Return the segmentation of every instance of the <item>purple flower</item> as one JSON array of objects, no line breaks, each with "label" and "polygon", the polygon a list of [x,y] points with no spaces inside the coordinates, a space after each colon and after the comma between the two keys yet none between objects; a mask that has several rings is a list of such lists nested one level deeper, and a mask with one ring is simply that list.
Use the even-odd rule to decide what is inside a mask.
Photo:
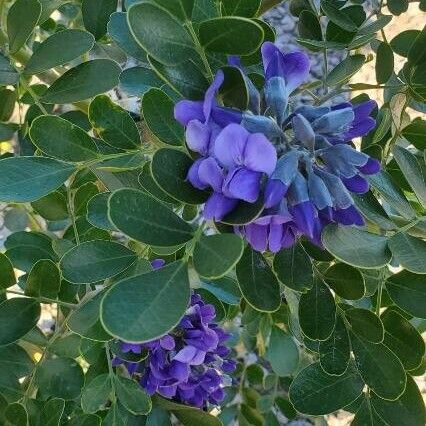
[{"label": "purple flower", "polygon": [[123,364],[126,368],[129,374],[139,381],[142,387],[151,395],[158,393],[164,397],[182,403],[202,408],[206,408],[208,404],[217,405],[225,398],[224,388],[226,374],[232,373],[236,367],[235,361],[229,359],[230,349],[225,346],[226,341],[230,336],[214,322],[215,310],[213,306],[204,303],[200,295],[194,293],[191,297],[190,305],[180,323],[174,330],[159,339],[147,343],[137,344],[120,343],[122,352],[132,352],[138,354],[144,350],[148,351],[148,356],[140,362],[131,363],[117,358],[113,360],[114,367]]}]

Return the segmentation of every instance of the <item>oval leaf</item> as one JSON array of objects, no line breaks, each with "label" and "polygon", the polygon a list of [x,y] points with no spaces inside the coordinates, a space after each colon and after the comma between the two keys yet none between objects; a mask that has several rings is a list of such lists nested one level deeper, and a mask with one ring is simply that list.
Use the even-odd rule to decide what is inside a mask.
[{"label": "oval leaf", "polygon": [[336,294],[341,297],[348,300],[359,300],[364,296],[365,288],[364,278],[360,271],[353,267],[352,266],[340,263],[337,263],[328,268],[324,276],[324,279],[327,285],[329,285]]}]

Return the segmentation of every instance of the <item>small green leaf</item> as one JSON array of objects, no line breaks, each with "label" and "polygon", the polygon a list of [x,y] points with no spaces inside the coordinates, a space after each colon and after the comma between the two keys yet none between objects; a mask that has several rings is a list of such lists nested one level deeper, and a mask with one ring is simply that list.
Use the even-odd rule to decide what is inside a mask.
[{"label": "small green leaf", "polygon": [[45,403],[40,413],[40,423],[46,426],[58,426],[60,423],[64,412],[65,406],[65,400],[60,398],[52,398]]},{"label": "small green leaf", "polygon": [[101,374],[85,385],[82,391],[81,398],[81,404],[82,410],[86,413],[95,413],[100,410],[105,406],[109,399],[110,394],[112,391],[111,379],[109,374]]},{"label": "small green leaf", "polygon": [[25,292],[28,296],[35,297],[46,297],[52,299],[56,299],[60,288],[61,277],[60,276],[60,272],[56,264],[52,260],[46,259],[42,259],[35,263],[28,275],[26,282]]},{"label": "small green leaf", "polygon": [[347,300],[359,300],[364,296],[365,290],[365,285],[363,276],[359,270],[349,265],[340,263],[336,263],[326,270],[324,277],[326,284],[330,286],[337,295]]},{"label": "small green leaf", "polygon": [[264,208],[264,204],[262,199],[260,196],[256,203],[250,203],[243,201],[239,201],[239,202],[234,210],[226,215],[221,221],[223,223],[229,225],[244,225],[249,223],[253,221],[260,216]]},{"label": "small green leaf", "polygon": [[226,15],[232,15],[245,17],[249,18],[255,16],[261,4],[261,0],[247,0],[243,1],[239,0],[228,0],[223,3],[224,10]]},{"label": "small green leaf", "polygon": [[296,377],[293,381],[290,387],[289,394],[290,400],[296,410],[302,413],[312,415],[321,415],[328,414],[346,406],[355,400],[361,395],[364,383],[354,365],[350,363],[345,373],[339,376],[331,376],[325,373],[318,362],[316,362],[303,369]]},{"label": "small green leaf", "polygon": [[117,0],[99,0],[95,1],[89,0],[83,0],[81,7],[82,16],[84,25],[87,30],[94,35],[95,39],[98,40],[106,34],[108,22],[111,14],[117,10]]},{"label": "small green leaf", "polygon": [[64,279],[72,283],[81,284],[93,283],[115,276],[129,267],[136,261],[137,255],[125,246],[116,242],[101,240],[96,240],[85,242],[76,246],[67,252],[61,260],[60,265]]},{"label": "small green leaf", "polygon": [[394,261],[399,263],[404,268],[412,272],[422,274],[426,274],[426,241],[420,239],[404,233],[397,233],[389,239],[388,244],[391,251],[394,257]]},{"label": "small green leaf", "polygon": [[337,86],[343,84],[349,80],[351,76],[352,76],[361,69],[365,62],[365,56],[360,54],[355,54],[347,57],[341,62],[327,75],[326,80],[327,85],[332,86]]},{"label": "small green leaf", "polygon": [[22,347],[17,344],[11,344],[9,345],[0,347],[0,368],[4,371],[8,370],[14,374],[18,378],[24,377],[30,374],[34,368],[34,364],[32,360],[26,351]]},{"label": "small green leaf", "polygon": [[58,191],[53,191],[45,196],[31,203],[31,205],[36,212],[41,216],[46,219],[50,221],[59,221],[64,220],[68,218],[69,214],[67,206],[67,201],[65,196],[62,192]]},{"label": "small green leaf", "polygon": [[71,418],[68,422],[67,426],[101,426],[101,419],[99,416],[92,414],[81,414],[83,415],[78,415]]},{"label": "small green leaf", "polygon": [[164,335],[176,326],[186,311],[190,295],[187,267],[185,263],[179,261],[168,265],[158,270],[126,279],[114,285],[106,294],[102,301],[101,314],[101,321],[106,330],[114,336],[128,342],[143,342],[153,340]]},{"label": "small green leaf", "polygon": [[114,376],[114,382],[117,396],[120,402],[125,406],[127,410],[136,415],[142,415],[147,414],[151,410],[152,404],[150,399],[148,395],[141,387],[141,386],[134,381],[121,376]]},{"label": "small green leaf", "polygon": [[127,94],[131,96],[136,96],[141,97],[149,90],[154,87],[161,87],[164,83],[158,78],[153,70],[143,67],[134,67],[124,70],[120,75],[120,88]]},{"label": "small green leaf", "polygon": [[225,275],[235,266],[242,256],[244,248],[243,240],[238,236],[234,234],[217,234],[219,235],[203,236],[196,242],[193,255],[194,267],[199,274],[203,277],[209,279],[219,278]]},{"label": "small green leaf", "polygon": [[73,165],[53,159],[41,157],[11,157],[0,160],[0,200],[4,202],[27,202],[34,201],[46,195],[60,186],[70,177],[75,170]]},{"label": "small green leaf", "polygon": [[321,3],[321,7],[325,14],[332,22],[348,31],[353,32],[357,31],[358,27],[355,21],[351,19],[351,16],[343,9],[339,9],[336,5],[336,3],[330,0],[323,0]]},{"label": "small green leaf", "polygon": [[366,384],[379,396],[384,399],[391,400],[396,400],[404,391],[406,383],[406,375],[402,365],[396,355],[383,344],[375,344],[359,339],[351,334],[351,341],[357,367]]},{"label": "small green leaf", "polygon": [[375,33],[383,28],[388,24],[390,23],[392,19],[392,15],[377,15],[377,17],[376,21],[372,22],[367,22],[361,26],[361,27],[358,31],[357,35],[363,35]]},{"label": "small green leaf", "polygon": [[299,32],[299,36],[304,39],[313,40],[318,40],[318,41],[322,40],[322,32],[320,23],[318,17],[312,11],[306,10],[302,10],[299,16],[298,28]]},{"label": "small green leaf", "polygon": [[275,326],[272,329],[269,344],[265,356],[266,359],[270,362],[273,372],[281,377],[285,377],[293,374],[297,370],[299,363],[299,350],[292,336]]},{"label": "small green leaf", "polygon": [[27,41],[37,24],[41,14],[41,5],[39,1],[35,0],[18,0],[13,3],[9,10],[7,17],[7,31],[9,42],[9,49],[11,54],[16,53]]},{"label": "small green leaf", "polygon": [[313,278],[312,263],[310,258],[304,249],[300,244],[295,244],[288,249],[284,249],[275,255],[273,265],[274,270],[280,282],[292,289],[299,292],[305,292],[311,288],[313,284]]},{"label": "small green leaf", "polygon": [[240,289],[246,301],[256,310],[264,312],[273,312],[279,309],[281,300],[279,284],[275,276],[264,257],[258,252],[253,250],[247,246],[236,268],[236,272]]},{"label": "small green leaf", "polygon": [[199,37],[202,45],[207,51],[222,53],[230,55],[249,55],[255,52],[260,46],[264,37],[263,29],[260,25],[249,19],[238,17],[221,17],[204,21],[200,24],[199,31]]},{"label": "small green leaf", "polygon": [[369,310],[360,308],[352,308],[345,311],[345,315],[347,319],[351,326],[351,331],[355,334],[361,339],[365,340],[372,343],[382,343],[384,336],[384,330],[383,325],[379,317]]},{"label": "small green leaf", "polygon": [[402,136],[406,139],[418,149],[421,150],[426,149],[426,120],[418,119],[413,120],[408,126],[404,127],[402,131]]},{"label": "small green leaf", "polygon": [[168,95],[161,90],[156,88],[152,88],[142,96],[142,113],[149,130],[159,139],[166,144],[180,146],[184,138],[184,132],[182,126],[174,119],[174,104]]},{"label": "small green leaf", "polygon": [[391,254],[387,247],[387,238],[379,235],[366,232],[353,227],[346,227],[335,225],[329,225],[324,230],[322,236],[323,243],[326,249],[338,259],[353,266],[364,268],[378,268],[387,264],[391,258]]},{"label": "small green leaf", "polygon": [[245,77],[243,73],[239,68],[232,66],[226,66],[221,68],[224,74],[224,81],[219,90],[219,94],[222,98],[225,105],[229,107],[234,107],[243,110],[247,110],[249,101],[249,93]]},{"label": "small green leaf", "polygon": [[386,288],[389,295],[396,305],[411,314],[417,317],[426,319],[426,275],[415,274],[408,271],[402,271],[389,277],[386,282]]},{"label": "small green leaf", "polygon": [[417,38],[421,31],[413,29],[403,31],[399,33],[390,41],[390,45],[393,51],[400,56],[407,57],[408,53],[416,38]]},{"label": "small green leaf", "polygon": [[60,117],[51,115],[42,115],[34,120],[31,126],[30,131],[31,139],[36,147],[48,155],[65,161],[78,162],[97,158],[98,154],[96,145],[92,139],[83,129]]},{"label": "small green leaf", "polygon": [[299,306],[299,316],[300,326],[304,334],[309,338],[313,340],[319,340],[323,341],[329,338],[334,328],[336,320],[336,307],[332,293],[324,283],[316,278],[311,289],[301,295]]},{"label": "small green leaf", "polygon": [[4,253],[0,253],[0,289],[6,289],[16,284],[16,279],[15,274],[12,263],[9,259]]},{"label": "small green leaf", "polygon": [[409,1],[407,0],[388,0],[387,5],[388,8],[390,12],[394,15],[399,15],[404,12],[408,11]]},{"label": "small green leaf", "polygon": [[225,303],[231,305],[239,305],[241,298],[241,293],[239,289],[237,281],[229,277],[223,277],[217,280],[206,282],[201,281],[201,287],[204,288],[214,295],[220,300]]},{"label": "small green leaf", "polygon": [[111,194],[110,192],[103,192],[95,195],[88,201],[87,206],[87,220],[94,226],[102,229],[109,230],[115,230],[115,228],[110,222],[108,216],[108,200]]},{"label": "small green leaf", "polygon": [[29,75],[38,74],[53,68],[67,63],[90,51],[94,44],[94,40],[92,35],[85,31],[77,29],[65,29],[65,30],[55,33],[40,44],[26,65],[24,70],[24,74]]},{"label": "small green leaf", "polygon": [[117,63],[108,59],[94,59],[80,64],[73,68],[67,71],[54,82],[47,90],[42,97],[41,100],[46,103],[66,104],[88,99],[94,96],[107,91],[113,88],[118,84],[118,80],[121,69]]},{"label": "small green leaf", "polygon": [[389,44],[381,42],[377,50],[376,55],[376,64],[375,68],[376,74],[376,79],[377,83],[381,84],[386,83],[393,74],[394,64],[394,59],[393,52]]},{"label": "small green leaf", "polygon": [[14,69],[10,63],[9,59],[4,56],[0,53],[0,85],[4,86],[16,84],[19,78],[19,76],[18,72]]},{"label": "small green leaf", "polygon": [[190,240],[193,236],[191,227],[171,210],[150,196],[140,191],[126,188],[114,192],[109,199],[109,216],[112,223],[121,231],[130,237],[147,244],[163,247],[168,247],[182,244]]},{"label": "small green leaf", "polygon": [[4,413],[4,417],[6,420],[6,426],[29,426],[28,419],[28,413],[25,407],[20,403],[15,402],[7,406]]}]

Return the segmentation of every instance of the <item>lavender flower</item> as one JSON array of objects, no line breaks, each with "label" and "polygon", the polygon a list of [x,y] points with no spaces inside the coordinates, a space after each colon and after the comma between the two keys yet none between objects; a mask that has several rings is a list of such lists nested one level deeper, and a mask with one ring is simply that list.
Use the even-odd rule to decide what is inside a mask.
[{"label": "lavender flower", "polygon": [[228,374],[234,371],[236,364],[229,356],[231,351],[225,344],[230,335],[214,322],[215,310],[213,306],[204,303],[200,295],[194,293],[191,297],[191,301],[186,313],[176,328],[172,331],[159,339],[149,342],[140,344],[120,343],[121,351],[125,353],[141,354],[146,351],[148,356],[139,362],[125,361],[119,358],[114,358],[113,365],[117,366],[123,364],[131,376],[138,380],[143,388],[151,395],[158,393],[164,397],[185,404],[201,408],[206,408],[208,404],[217,405],[225,398],[224,386]]}]

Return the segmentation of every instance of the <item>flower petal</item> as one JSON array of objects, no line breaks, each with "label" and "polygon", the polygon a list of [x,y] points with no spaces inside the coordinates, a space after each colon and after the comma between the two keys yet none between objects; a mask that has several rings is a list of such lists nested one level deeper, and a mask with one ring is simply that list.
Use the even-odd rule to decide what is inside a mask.
[{"label": "flower petal", "polygon": [[205,121],[203,110],[203,101],[194,101],[184,100],[177,103],[174,110],[174,116],[177,121],[185,127],[191,120],[197,120],[203,122]]},{"label": "flower petal", "polygon": [[203,190],[207,188],[208,186],[205,182],[201,181],[199,177],[199,168],[204,159],[197,159],[192,165],[188,171],[187,178],[187,179],[191,184],[193,186],[198,189]]},{"label": "flower petal", "polygon": [[198,169],[198,175],[201,182],[212,187],[215,192],[220,192],[222,187],[223,181],[223,171],[217,163],[215,159],[210,157],[201,162]]},{"label": "flower petal", "polygon": [[209,146],[211,131],[208,125],[201,122],[197,120],[192,120],[188,123],[185,134],[186,138],[186,142],[188,146],[191,150],[200,154],[206,156],[209,150]]},{"label": "flower petal", "polygon": [[238,200],[229,198],[220,193],[214,192],[209,198],[206,203],[203,214],[204,218],[208,220],[214,220],[218,221],[222,220],[224,216],[232,211],[238,204]]},{"label": "flower petal", "polygon": [[223,193],[228,197],[246,201],[252,203],[253,203],[258,199],[260,191],[260,185],[261,173],[248,170],[244,168],[237,168],[228,173],[223,185]]},{"label": "flower petal", "polygon": [[244,164],[249,170],[263,172],[269,175],[275,170],[277,159],[277,154],[274,147],[268,139],[263,134],[257,133],[249,136],[246,145],[244,152]]},{"label": "flower petal", "polygon": [[342,178],[342,181],[348,190],[355,193],[362,194],[368,192],[369,188],[369,184],[367,180],[359,175],[356,175],[350,178]]}]

